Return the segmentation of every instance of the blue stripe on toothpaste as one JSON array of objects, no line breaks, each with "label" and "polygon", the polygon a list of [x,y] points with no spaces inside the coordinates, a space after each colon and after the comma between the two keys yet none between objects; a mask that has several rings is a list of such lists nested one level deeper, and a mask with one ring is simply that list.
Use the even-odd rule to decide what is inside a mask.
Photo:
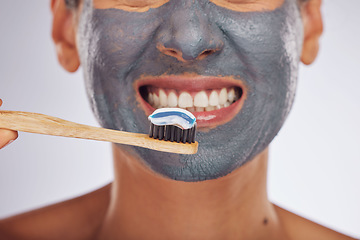
[{"label": "blue stripe on toothpaste", "polygon": [[153,112],[153,114],[149,116],[149,119],[153,124],[161,126],[164,125],[175,125],[183,129],[188,129],[193,127],[196,122],[196,120],[194,116],[189,112],[183,109],[181,109],[177,111],[173,109],[169,110],[165,109],[159,109]]}]

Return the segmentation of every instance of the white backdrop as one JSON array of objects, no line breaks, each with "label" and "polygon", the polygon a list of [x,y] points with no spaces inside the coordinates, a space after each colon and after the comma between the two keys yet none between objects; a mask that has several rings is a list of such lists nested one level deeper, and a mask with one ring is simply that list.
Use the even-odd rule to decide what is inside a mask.
[{"label": "white backdrop", "polygon": [[[360,155],[360,80],[359,76],[360,64],[360,13],[360,0],[339,1],[325,0],[323,6],[325,25],[325,31],[321,41],[320,55],[315,64],[301,68],[297,98],[292,112],[284,127],[272,145],[269,169],[269,197],[275,203],[291,211],[331,228],[354,237],[360,237]],[[0,0],[0,96],[4,101],[2,109],[38,112],[89,125],[97,125],[89,108],[86,97],[81,73],[71,74],[64,72],[57,62],[53,45],[50,38],[51,18],[48,0],[29,1],[19,0]],[[88,141],[21,133],[19,139],[6,148],[0,151],[0,218],[74,197],[95,189],[111,181],[112,171],[110,144]]]}]

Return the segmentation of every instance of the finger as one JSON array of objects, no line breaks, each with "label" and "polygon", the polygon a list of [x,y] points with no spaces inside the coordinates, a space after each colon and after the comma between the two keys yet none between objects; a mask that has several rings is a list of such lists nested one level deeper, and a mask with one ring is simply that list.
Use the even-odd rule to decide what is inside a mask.
[{"label": "finger", "polygon": [[[17,139],[18,135],[18,132],[10,130],[2,129],[0,129],[0,149],[4,147],[12,142]],[[3,102],[1,98],[0,101],[0,107],[1,107]]]},{"label": "finger", "polygon": [[18,132],[10,130],[2,129],[0,129],[0,149],[1,149],[8,145],[14,141],[18,138]]}]

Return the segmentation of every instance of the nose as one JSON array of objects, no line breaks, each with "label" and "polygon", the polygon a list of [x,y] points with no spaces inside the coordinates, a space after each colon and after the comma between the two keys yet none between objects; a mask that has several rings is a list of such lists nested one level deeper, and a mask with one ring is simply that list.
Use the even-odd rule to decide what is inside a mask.
[{"label": "nose", "polygon": [[177,11],[172,14],[168,22],[164,22],[157,45],[159,51],[164,54],[175,58],[182,62],[190,62],[196,60],[202,60],[222,50],[224,43],[221,30],[216,25],[211,23],[205,13],[198,8],[196,8],[191,6]]}]

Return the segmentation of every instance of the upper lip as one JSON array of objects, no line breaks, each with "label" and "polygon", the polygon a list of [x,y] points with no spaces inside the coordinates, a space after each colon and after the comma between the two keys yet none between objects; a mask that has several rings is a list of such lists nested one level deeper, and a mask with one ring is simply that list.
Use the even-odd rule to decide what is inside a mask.
[{"label": "upper lip", "polygon": [[166,89],[174,89],[178,91],[199,92],[197,91],[208,90],[236,87],[242,89],[242,95],[237,101],[228,107],[208,112],[195,112],[193,113],[197,119],[198,127],[214,127],[218,125],[223,124],[231,120],[240,110],[246,98],[247,92],[247,88],[244,82],[237,78],[230,76],[226,77],[204,76],[193,74],[185,74],[181,75],[174,75],[152,76],[144,76],[138,79],[133,83],[137,94],[137,99],[140,103],[146,114],[149,115],[155,110],[141,95],[139,90],[141,87],[148,86]]},{"label": "upper lip", "polygon": [[138,79],[135,83],[135,88],[138,89],[143,86],[150,85],[161,88],[168,88],[181,90],[188,91],[199,91],[209,89],[217,89],[225,87],[239,87],[243,89],[245,88],[245,84],[241,80],[235,79],[232,77],[219,77],[201,76],[189,74],[189,76],[185,75],[177,76],[179,75],[174,75],[154,77],[153,76],[145,77]]}]

